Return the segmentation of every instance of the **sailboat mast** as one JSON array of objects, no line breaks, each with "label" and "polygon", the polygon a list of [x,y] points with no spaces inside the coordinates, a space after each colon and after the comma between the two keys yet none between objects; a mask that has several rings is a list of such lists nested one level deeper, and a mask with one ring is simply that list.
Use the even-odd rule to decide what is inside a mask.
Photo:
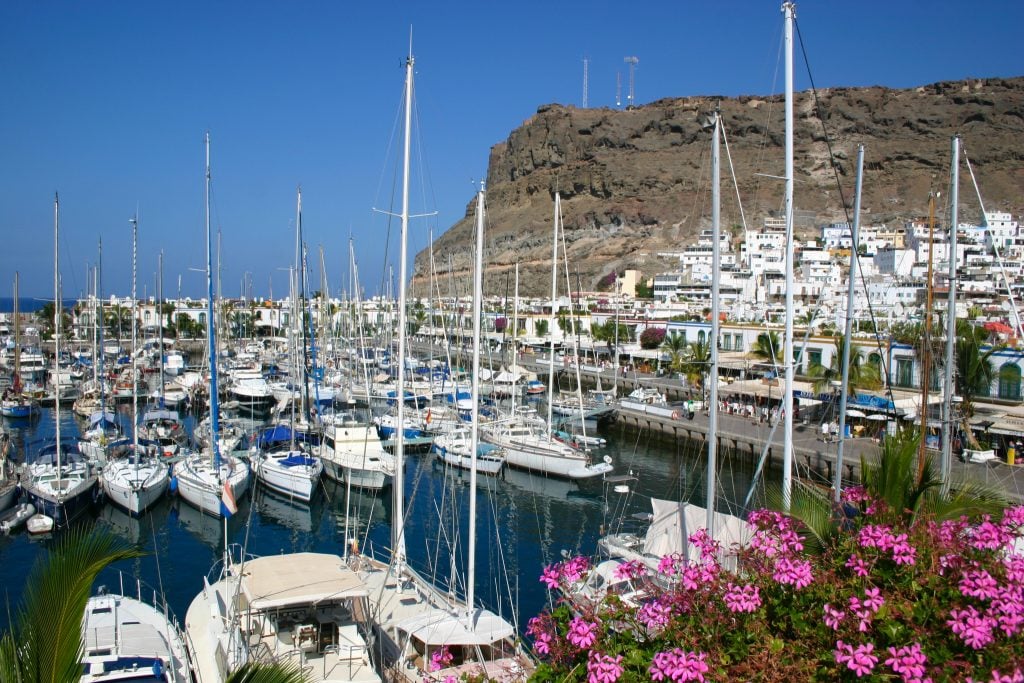
[{"label": "sailboat mast", "polygon": [[836,466],[833,489],[834,499],[838,504],[841,495],[844,448],[846,437],[846,416],[849,387],[849,368],[852,348],[853,309],[855,293],[857,254],[861,206],[864,146],[858,145],[856,185],[853,222],[851,228],[851,243],[850,266],[848,277],[847,305],[844,336],[839,412],[839,428]]},{"label": "sailboat mast", "polygon": [[791,502],[793,458],[793,414],[794,374],[794,242],[794,209],[793,205],[794,183],[794,126],[793,111],[794,107],[793,84],[793,23],[795,15],[795,5],[787,1],[781,6],[785,16],[785,212],[786,238],[784,356],[783,361],[785,381],[782,405],[784,420],[784,433],[782,494],[784,509],[788,512]]},{"label": "sailboat mast", "polygon": [[959,159],[960,138],[955,135],[952,140],[951,161],[951,212],[950,216],[948,298],[946,322],[945,371],[945,383],[943,397],[942,439],[940,457],[940,477],[943,487],[948,487],[948,483],[952,458],[953,410],[952,402],[954,390],[953,374],[954,370],[956,334],[956,285]]},{"label": "sailboat mast", "polygon": [[159,355],[159,386],[160,408],[164,408],[164,348],[163,341],[164,319],[163,282],[163,250],[161,250],[158,257],[158,315],[157,317],[159,329],[158,351]]},{"label": "sailboat mast", "polygon": [[406,551],[404,531],[404,442],[406,339],[406,292],[407,246],[409,215],[409,194],[411,127],[411,115],[414,59],[411,50],[406,62],[403,160],[403,177],[399,276],[398,355],[398,373],[396,399],[397,409],[395,434],[395,473],[393,479],[394,507],[397,523],[393,528],[392,542],[394,566],[399,570],[405,565]]},{"label": "sailboat mast", "polygon": [[929,388],[931,373],[931,337],[933,294],[933,271],[935,208],[935,197],[933,193],[929,198],[929,242],[926,287],[926,301],[922,353],[921,389],[920,432],[918,471],[918,481],[922,480],[925,468],[926,460],[928,417]]},{"label": "sailboat mast", "polygon": [[478,194],[474,274],[473,287],[473,364],[471,398],[472,402],[470,447],[471,451],[469,514],[468,562],[467,573],[467,607],[470,612],[474,609],[475,589],[476,545],[477,485],[477,465],[479,434],[479,393],[482,281],[482,264],[484,217],[484,191],[482,187]]},{"label": "sailboat mast", "polygon": [[555,192],[553,242],[551,288],[551,298],[549,320],[549,329],[550,341],[549,348],[548,413],[547,420],[548,436],[550,439],[553,421],[553,413],[552,398],[554,394],[554,378],[555,350],[554,337],[556,302],[558,232],[560,213],[560,193]]},{"label": "sailboat mast", "polygon": [[720,163],[720,141],[721,119],[720,112],[716,111],[714,115],[714,135],[712,147],[712,239],[713,243],[712,260],[712,292],[710,348],[710,366],[708,375],[709,389],[707,395],[709,420],[708,427],[708,451],[706,501],[706,528],[711,537],[715,538],[715,509],[717,485],[717,440],[718,418],[718,366],[719,360],[718,345],[720,322]]},{"label": "sailboat mast", "polygon": [[14,281],[14,300],[13,304],[14,316],[14,376],[12,379],[12,384],[16,391],[17,391],[21,384],[20,373],[20,322],[19,299],[19,283],[20,273],[16,270]]},{"label": "sailboat mast", "polygon": [[55,192],[54,211],[54,290],[55,294],[54,311],[55,318],[54,323],[54,361],[56,372],[54,376],[54,396],[57,476],[59,484],[62,477],[60,401],[60,364],[61,308],[59,280],[59,196]]},{"label": "sailboat mast", "polygon": [[138,463],[138,411],[137,388],[138,381],[137,358],[137,331],[136,318],[137,296],[137,215],[130,219],[132,230],[132,267],[131,322],[131,345],[132,417],[133,443],[133,455],[137,473]]},{"label": "sailboat mast", "polygon": [[210,164],[210,135],[208,131],[205,135],[205,226],[207,242],[207,287],[208,291],[207,316],[207,329],[210,372],[210,392],[211,450],[219,484],[220,482],[220,467],[221,461],[219,449],[219,414],[216,351],[216,338],[214,310],[213,267],[213,247],[211,227],[210,206],[211,173]]}]

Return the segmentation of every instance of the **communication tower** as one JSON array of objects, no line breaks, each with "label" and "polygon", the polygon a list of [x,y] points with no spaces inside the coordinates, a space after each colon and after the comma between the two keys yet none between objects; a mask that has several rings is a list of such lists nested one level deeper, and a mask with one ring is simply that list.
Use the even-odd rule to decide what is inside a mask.
[{"label": "communication tower", "polygon": [[623,61],[629,66],[629,80],[627,102],[627,109],[632,109],[635,105],[635,94],[634,90],[635,76],[635,68],[639,61],[638,57],[632,56],[626,56]]},{"label": "communication tower", "polygon": [[583,109],[588,108],[588,75],[589,59],[585,56],[583,59],[583,90],[582,105]]}]

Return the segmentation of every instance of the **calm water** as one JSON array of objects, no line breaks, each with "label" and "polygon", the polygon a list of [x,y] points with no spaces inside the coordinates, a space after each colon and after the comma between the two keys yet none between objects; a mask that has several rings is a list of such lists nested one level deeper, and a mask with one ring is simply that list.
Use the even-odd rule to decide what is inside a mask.
[{"label": "calm water", "polygon": [[[548,597],[538,579],[544,565],[559,559],[562,551],[594,553],[601,528],[611,528],[617,519],[634,512],[650,511],[650,496],[704,502],[703,454],[698,444],[670,441],[612,426],[602,432],[610,444],[595,453],[614,457],[617,472],[633,471],[638,480],[628,493],[596,490],[582,493],[575,484],[509,470],[502,480],[481,479],[478,509],[477,596],[491,608],[510,616],[513,609],[522,625],[543,607]],[[117,569],[136,576],[152,587],[162,587],[174,612],[182,619],[203,578],[223,553],[223,522],[204,515],[170,495],[140,519],[133,519],[109,505],[96,512],[94,520],[146,552],[144,558],[119,564],[100,577],[99,584],[117,584]],[[440,585],[447,585],[454,569],[464,569],[468,530],[467,491],[469,478],[447,472],[431,455],[408,455],[406,472],[407,548],[411,563]],[[302,551],[341,553],[345,542],[345,490],[325,480],[324,488],[311,506],[296,506],[255,486],[226,526],[230,543],[246,544],[249,553],[260,555]],[[23,530],[11,537],[0,536],[0,582],[11,605],[17,604],[29,567],[46,552],[52,541],[30,539]],[[389,546],[392,517],[391,492],[380,494],[353,493],[349,512],[364,548],[384,549]],[[20,458],[33,451],[32,443],[54,434],[53,410],[46,409],[35,422],[4,421]],[[728,500],[743,500],[751,475],[727,465],[721,475],[720,507]],[[69,410],[61,410],[61,433],[77,433],[80,425]],[[0,627],[6,623],[6,610],[0,610]],[[129,407],[124,407],[122,417],[127,423]]]},{"label": "calm water", "polygon": [[[19,313],[33,313],[41,310],[46,303],[53,300],[52,295],[49,299],[43,298],[23,297],[19,297]],[[13,313],[14,309],[14,297],[0,297],[0,313]],[[77,299],[65,299],[62,304],[64,308],[70,310],[76,303]]]}]

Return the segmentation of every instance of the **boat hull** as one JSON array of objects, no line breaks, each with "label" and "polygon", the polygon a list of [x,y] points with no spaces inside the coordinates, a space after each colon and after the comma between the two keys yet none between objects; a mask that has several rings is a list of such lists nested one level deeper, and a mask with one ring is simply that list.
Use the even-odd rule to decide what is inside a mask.
[{"label": "boat hull", "polygon": [[149,461],[136,467],[128,462],[108,463],[101,475],[101,485],[107,500],[132,515],[139,516],[156,503],[167,491],[170,479],[167,466],[159,462]]},{"label": "boat hull", "polygon": [[321,462],[316,458],[312,459],[314,464],[308,465],[287,466],[282,464],[271,457],[265,456],[257,459],[253,467],[256,478],[261,484],[274,491],[285,496],[307,502],[312,499],[324,468]]},{"label": "boat hull", "polygon": [[240,500],[248,490],[250,482],[249,469],[244,463],[234,462],[231,466],[222,465],[220,477],[208,461],[193,456],[181,461],[174,466],[173,474],[178,495],[189,504],[204,513],[216,517],[223,516],[222,508],[223,482],[225,478],[236,501]]}]

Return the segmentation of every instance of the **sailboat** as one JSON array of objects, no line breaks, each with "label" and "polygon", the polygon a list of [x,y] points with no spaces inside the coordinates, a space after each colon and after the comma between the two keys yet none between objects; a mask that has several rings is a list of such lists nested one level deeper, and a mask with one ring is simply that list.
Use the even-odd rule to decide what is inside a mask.
[{"label": "sailboat", "polygon": [[[140,515],[157,501],[167,490],[169,483],[168,467],[161,460],[162,449],[159,444],[152,442],[147,445],[140,443],[139,432],[138,397],[137,389],[133,388],[132,401],[132,419],[133,437],[127,456],[118,458],[110,457],[101,472],[100,479],[103,490],[110,502],[126,510],[132,515]],[[137,218],[132,218],[132,331],[132,374],[136,375],[137,352],[137,328],[135,311],[136,301],[136,266]]]},{"label": "sailboat", "polygon": [[194,678],[182,633],[166,604],[154,591],[152,604],[143,600],[143,585],[135,581],[136,597],[131,596],[125,589],[125,578],[121,574],[119,592],[107,592],[105,588],[86,603],[82,625],[82,674],[79,683],[101,683],[109,681],[149,681],[153,683],[190,683]]},{"label": "sailboat", "polygon": [[174,485],[183,499],[206,514],[222,516],[226,510],[229,514],[235,512],[230,508],[247,492],[250,481],[250,472],[246,465],[232,457],[222,458],[221,453],[217,376],[217,349],[213,283],[211,219],[210,214],[210,138],[208,132],[205,137],[206,160],[205,207],[205,224],[207,247],[207,271],[208,295],[207,308],[208,347],[210,375],[209,416],[211,427],[211,437],[208,451],[193,452],[176,464],[173,471]]},{"label": "sailboat", "polygon": [[[56,399],[54,405],[55,441],[44,444],[28,467],[24,489],[37,511],[36,517],[50,517],[58,528],[65,526],[89,509],[100,497],[96,474],[89,463],[83,458],[76,442],[61,440],[61,387],[58,381],[54,388]],[[60,357],[61,338],[63,333],[60,287],[58,249],[59,243],[59,198],[55,196],[54,209],[54,261],[55,325],[54,332],[55,356]]]},{"label": "sailboat", "polygon": [[5,391],[3,397],[0,401],[0,415],[9,418],[28,418],[39,414],[39,407],[38,402],[25,396],[22,392],[22,383],[20,361],[21,353],[20,338],[19,287],[19,273],[15,272],[14,285],[13,311],[14,325],[14,368],[11,388]]},{"label": "sailboat", "polygon": [[[395,439],[396,473],[393,486],[394,496],[391,558],[389,563],[373,558],[351,557],[370,589],[370,601],[379,650],[388,669],[387,674],[396,680],[415,681],[466,677],[505,681],[526,680],[533,665],[519,647],[514,627],[502,617],[475,605],[476,505],[477,470],[475,464],[479,434],[479,381],[484,195],[481,189],[477,204],[476,266],[474,282],[473,401],[470,456],[473,460],[470,473],[467,591],[464,602],[453,592],[443,592],[408,566],[406,555],[403,485],[404,436],[398,431]],[[413,72],[414,60],[411,53],[406,62],[403,188],[401,219],[398,366],[404,370],[406,359],[406,263],[409,210],[409,165]],[[404,395],[406,372],[398,372],[398,396]],[[405,409],[404,401],[397,401],[397,423],[402,424]]]}]

